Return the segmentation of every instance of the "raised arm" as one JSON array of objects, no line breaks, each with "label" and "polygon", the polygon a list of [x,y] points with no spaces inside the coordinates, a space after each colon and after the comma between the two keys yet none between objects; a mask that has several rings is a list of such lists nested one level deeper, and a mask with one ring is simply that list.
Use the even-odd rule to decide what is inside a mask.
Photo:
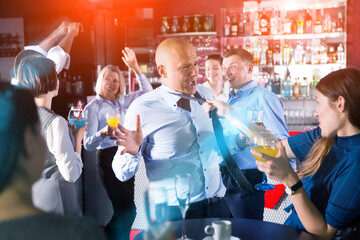
[{"label": "raised arm", "polygon": [[52,33],[39,43],[39,45],[44,51],[48,52],[51,48],[55,46],[66,36],[68,32],[68,28],[70,23],[66,21],[63,21],[59,27],[52,32]]},{"label": "raised arm", "polygon": [[67,53],[69,54],[71,49],[74,38],[78,35],[79,29],[82,29],[82,24],[78,22],[71,22],[68,27],[68,31],[64,38],[62,39],[58,45],[60,47]]},{"label": "raised arm", "polygon": [[122,59],[126,65],[130,68],[138,75],[140,75],[142,72],[139,65],[138,64],[137,59],[135,53],[131,48],[125,47],[125,48],[122,52],[124,56],[123,55]]}]

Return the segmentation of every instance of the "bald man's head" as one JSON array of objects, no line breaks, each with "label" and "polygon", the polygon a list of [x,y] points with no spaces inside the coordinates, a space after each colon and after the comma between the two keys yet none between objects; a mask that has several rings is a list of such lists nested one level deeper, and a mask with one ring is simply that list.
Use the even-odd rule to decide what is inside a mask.
[{"label": "bald man's head", "polygon": [[165,65],[174,54],[178,55],[185,50],[189,48],[194,48],[191,44],[184,40],[179,38],[168,38],[170,39],[166,39],[160,43],[156,50],[155,61],[158,68],[161,65]]}]

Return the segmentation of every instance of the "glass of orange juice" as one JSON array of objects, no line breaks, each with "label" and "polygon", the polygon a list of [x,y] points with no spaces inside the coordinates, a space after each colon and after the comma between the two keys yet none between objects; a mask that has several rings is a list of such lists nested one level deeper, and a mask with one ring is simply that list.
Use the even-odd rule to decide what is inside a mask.
[{"label": "glass of orange juice", "polygon": [[[253,139],[250,146],[251,150],[254,150],[270,156],[274,157],[278,154],[279,148],[279,143],[277,138],[270,132],[262,132],[253,138]],[[267,179],[265,173],[263,173],[263,179],[261,183],[254,185],[255,189],[265,191],[274,189],[274,185],[267,183]],[[266,160],[255,155],[253,155],[257,160],[261,161],[266,162]]]},{"label": "glass of orange juice", "polygon": [[[117,124],[119,124],[121,120],[120,113],[121,112],[115,111],[114,112],[110,112],[106,113],[106,120],[109,126],[113,128],[116,128]],[[110,139],[116,139],[116,137],[110,137]]]}]

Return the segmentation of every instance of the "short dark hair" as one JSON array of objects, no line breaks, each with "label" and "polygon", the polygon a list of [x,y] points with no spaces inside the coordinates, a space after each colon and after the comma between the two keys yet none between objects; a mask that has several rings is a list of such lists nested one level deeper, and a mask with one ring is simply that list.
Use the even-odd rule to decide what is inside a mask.
[{"label": "short dark hair", "polygon": [[219,62],[220,64],[221,65],[222,65],[223,59],[221,56],[222,55],[216,54],[210,54],[212,55],[208,55],[206,59],[206,61],[209,60],[215,60]]},{"label": "short dark hair", "polygon": [[43,55],[36,51],[32,50],[23,50],[15,57],[14,66],[14,71],[15,79],[17,74],[18,68],[22,60],[30,56],[43,56]]},{"label": "short dark hair", "polygon": [[42,94],[45,94],[56,89],[57,87],[57,75],[55,67],[55,63],[53,61],[42,56],[30,56],[23,59],[20,64],[17,74],[17,78],[19,82],[19,86],[21,86],[32,90],[35,96],[35,97]]},{"label": "short dark hair", "polygon": [[27,154],[24,147],[24,132],[29,125],[35,134],[37,124],[39,123],[39,119],[36,108],[33,96],[28,90],[16,88],[7,82],[0,81],[0,104],[1,110],[0,115],[2,120],[0,124],[0,170],[0,192],[7,187],[17,168],[19,157],[21,153],[25,155]]},{"label": "short dark hair", "polygon": [[237,48],[229,50],[228,51],[224,53],[224,58],[229,57],[235,55],[239,56],[241,59],[241,60],[250,64],[254,63],[253,62],[253,57],[247,50],[240,48]]}]

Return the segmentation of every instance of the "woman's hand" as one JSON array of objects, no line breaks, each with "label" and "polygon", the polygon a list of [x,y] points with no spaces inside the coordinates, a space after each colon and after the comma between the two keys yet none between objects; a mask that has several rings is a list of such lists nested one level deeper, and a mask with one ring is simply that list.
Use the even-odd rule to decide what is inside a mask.
[{"label": "woman's hand", "polygon": [[122,52],[124,56],[123,55],[122,59],[126,65],[132,69],[136,74],[140,75],[142,73],[137,61],[137,59],[135,53],[131,48],[125,47],[125,48]]},{"label": "woman's hand", "polygon": [[100,131],[102,138],[105,138],[107,136],[112,137],[116,136],[115,135],[116,128],[113,128],[108,125],[106,126],[102,129]]},{"label": "woman's hand", "polygon": [[257,160],[256,163],[259,171],[263,172],[269,177],[282,183],[287,186],[292,186],[295,178],[296,184],[298,177],[292,168],[286,155],[284,146],[283,146],[280,141],[279,146],[279,150],[280,154],[278,153],[276,157],[272,157],[254,150],[251,150],[251,153],[267,161],[265,162]]}]

